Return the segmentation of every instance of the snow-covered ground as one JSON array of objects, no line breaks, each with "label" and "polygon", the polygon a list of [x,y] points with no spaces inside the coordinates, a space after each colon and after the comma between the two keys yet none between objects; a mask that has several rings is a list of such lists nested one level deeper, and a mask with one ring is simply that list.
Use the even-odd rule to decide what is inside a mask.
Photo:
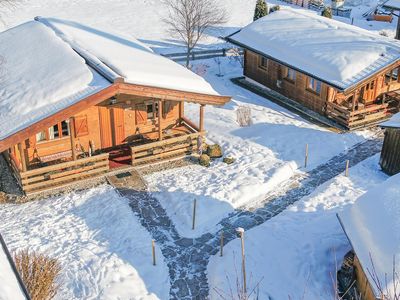
[{"label": "snow-covered ground", "polygon": [[[332,299],[333,286],[332,281],[335,277],[335,256],[339,267],[344,254],[350,250],[350,246],[335,214],[352,203],[363,193],[388,179],[378,168],[379,154],[364,161],[350,170],[351,177],[339,176],[319,187],[314,193],[291,206],[279,215],[260,226],[245,232],[246,266],[249,281],[248,290],[252,289],[259,283],[259,299],[288,299],[288,295],[295,300],[308,299],[306,300]],[[236,293],[236,273],[241,281],[241,241],[237,239],[227,245],[224,249],[224,257],[217,255],[210,260],[208,268],[208,276],[212,292],[211,297],[217,300],[218,294],[229,293],[231,287]]]},{"label": "snow-covered ground", "polygon": [[[219,220],[238,207],[252,206],[280,184],[295,174],[303,172],[304,148],[309,143],[310,153],[308,170],[371,136],[369,131],[344,134],[333,133],[310,123],[283,108],[233,84],[229,78],[242,75],[239,62],[226,58],[218,60],[195,61],[193,69],[206,78],[219,93],[233,96],[233,101],[223,107],[206,107],[205,125],[208,132],[208,142],[221,144],[226,155],[235,157],[238,161],[229,166],[216,159],[209,168],[193,166],[153,174],[146,177],[152,192],[160,201],[183,236],[197,236],[205,232],[214,230]],[[58,258],[63,263],[63,283],[58,299],[167,299],[169,294],[168,270],[158,251],[158,266],[151,266],[150,235],[141,226],[131,211],[126,200],[118,196],[111,188],[104,186],[87,191],[29,204],[0,206],[0,228],[11,250],[27,248],[44,252]],[[334,249],[339,260],[350,247],[334,215],[369,188],[383,181],[386,177],[378,171],[376,156],[353,168],[350,179],[340,176],[325,184],[308,197],[295,204],[280,215],[246,233],[247,261],[253,284],[262,279],[260,291],[263,296],[272,295],[274,299],[286,299],[289,293],[295,300],[306,287],[307,299],[322,299],[331,292],[330,272],[334,270]],[[4,16],[0,28],[8,28],[29,20],[36,16],[53,17],[73,20],[101,29],[135,37],[161,54],[182,49],[181,43],[169,35],[162,21],[166,11],[159,0],[24,0]],[[226,35],[251,22],[256,0],[230,0],[221,2],[227,9],[230,19],[224,26],[209,31],[209,36],[200,43],[199,48],[215,48],[227,45],[217,37]],[[224,258],[214,257],[209,265],[210,286],[227,290],[226,273],[234,284],[234,252],[237,261],[236,266],[240,273],[239,242],[235,241],[227,245]],[[393,37],[397,19],[390,23],[367,21],[360,16],[375,5],[374,1],[361,1],[353,8],[354,24],[377,33],[383,30]],[[242,128],[237,125],[235,110],[242,105],[251,107],[253,126]],[[198,199],[196,231],[191,230],[192,207],[194,198]],[[197,123],[198,106],[187,105],[186,114]],[[219,61],[223,77],[217,76]],[[335,18],[349,24],[351,19]],[[271,0],[271,4],[276,3],[283,6],[283,2]]]},{"label": "snow-covered ground", "polygon": [[[229,78],[241,76],[241,67],[237,61],[228,58],[220,59],[222,77],[216,76],[219,72],[218,65],[212,60],[195,63],[194,70],[206,70],[205,77],[219,93],[233,95],[232,101],[223,107],[206,106],[205,127],[208,131],[207,137],[209,143],[219,143],[227,156],[237,158],[233,165],[227,165],[219,158],[208,168],[193,166],[153,174],[146,177],[150,189],[167,211],[182,235],[193,237],[214,229],[217,223],[234,209],[243,206],[250,206],[265,197],[280,184],[295,174],[304,171],[305,146],[309,143],[309,153],[308,170],[328,160],[339,153],[348,149],[372,134],[369,130],[343,134],[338,134],[312,124],[291,112],[233,84]],[[251,108],[253,125],[240,128],[236,121],[236,109],[243,104]],[[198,105],[187,106],[186,113],[193,121],[198,122]],[[194,197],[197,199],[197,228],[192,231],[192,211]]]},{"label": "snow-covered ground", "polygon": [[119,196],[111,187],[103,186],[83,192],[71,193],[71,195],[19,205],[2,205],[0,209],[0,229],[11,251],[18,249],[26,249],[38,251],[49,255],[58,259],[63,268],[61,278],[61,288],[57,295],[57,299],[168,299],[170,282],[168,270],[158,249],[157,250],[157,266],[152,266],[151,238],[148,232],[142,227],[130,208],[127,200]]}]

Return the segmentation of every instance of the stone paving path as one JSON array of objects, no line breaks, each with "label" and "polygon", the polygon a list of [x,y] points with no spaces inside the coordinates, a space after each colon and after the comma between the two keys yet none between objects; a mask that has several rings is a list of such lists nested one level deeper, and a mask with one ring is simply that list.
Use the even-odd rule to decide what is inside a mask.
[{"label": "stone paving path", "polygon": [[[129,184],[118,184],[118,178],[113,178],[109,181],[114,185],[121,195],[129,199],[132,210],[139,216],[141,223],[150,233],[160,248],[169,269],[171,286],[170,299],[178,299],[182,300],[191,299],[208,299],[210,289],[206,274],[208,262],[211,256],[219,252],[221,231],[224,231],[224,245],[236,238],[235,229],[241,227],[248,230],[265,222],[282,212],[290,205],[313,192],[317,187],[340,174],[344,171],[346,159],[350,161],[350,167],[381,151],[381,140],[369,140],[354,147],[346,152],[334,157],[326,163],[321,165],[305,174],[295,176],[283,185],[275,195],[270,195],[262,203],[258,203],[258,208],[251,210],[238,209],[219,222],[221,229],[217,232],[204,234],[197,238],[187,238],[180,236],[171,220],[158,201],[147,192],[144,180],[135,180]],[[129,171],[134,177],[140,178],[139,174],[135,171]]]}]

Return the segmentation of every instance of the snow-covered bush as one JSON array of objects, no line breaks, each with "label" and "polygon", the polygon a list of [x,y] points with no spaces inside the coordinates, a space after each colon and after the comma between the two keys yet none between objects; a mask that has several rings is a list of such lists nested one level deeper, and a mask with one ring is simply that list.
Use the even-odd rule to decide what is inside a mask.
[{"label": "snow-covered bush", "polygon": [[237,121],[240,127],[246,127],[251,125],[252,123],[251,115],[251,111],[250,107],[244,106],[239,106],[236,111],[237,117]]},{"label": "snow-covered bush", "polygon": [[257,0],[256,7],[255,6],[255,11],[253,19],[253,21],[257,21],[256,20],[265,16],[268,14],[268,7],[265,0]]},{"label": "snow-covered bush", "polygon": [[328,18],[332,19],[332,9],[329,7],[325,7],[322,12],[321,15]]},{"label": "snow-covered bush", "polygon": [[51,300],[56,294],[59,286],[59,282],[58,278],[61,271],[61,265],[57,260],[33,251],[29,252],[27,249],[14,253],[14,261],[21,278],[25,285],[32,300]]}]

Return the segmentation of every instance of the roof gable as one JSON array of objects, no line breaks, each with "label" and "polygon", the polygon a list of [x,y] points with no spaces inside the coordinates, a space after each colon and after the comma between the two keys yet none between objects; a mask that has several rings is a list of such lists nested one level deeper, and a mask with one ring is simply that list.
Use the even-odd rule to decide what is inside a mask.
[{"label": "roof gable", "polygon": [[284,8],[254,22],[228,37],[228,40],[271,57],[287,65],[291,66],[342,90],[347,89],[400,59],[400,42],[371,33],[363,29],[317,15],[314,12]]}]

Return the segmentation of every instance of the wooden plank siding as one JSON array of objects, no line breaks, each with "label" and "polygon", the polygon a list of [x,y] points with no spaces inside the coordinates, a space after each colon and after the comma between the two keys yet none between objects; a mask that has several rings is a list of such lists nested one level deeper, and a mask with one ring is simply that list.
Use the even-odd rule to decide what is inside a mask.
[{"label": "wooden plank siding", "polygon": [[385,136],[381,153],[380,161],[380,165],[383,171],[389,175],[394,175],[400,172],[400,129],[396,128],[385,128]]},{"label": "wooden plank siding", "polygon": [[[245,62],[244,75],[269,88],[274,90],[291,99],[295,100],[308,108],[318,112],[324,115],[328,90],[328,86],[322,82],[320,95],[306,89],[308,76],[298,72],[296,72],[296,78],[295,83],[284,78],[284,77],[288,68],[268,58],[268,64],[266,70],[259,67],[259,55],[247,50],[245,52]],[[276,84],[280,81],[280,87]]]},{"label": "wooden plank siding", "polygon": [[358,291],[361,295],[361,299],[366,300],[371,300],[384,299],[382,298],[376,297],[374,293],[370,282],[369,282],[367,277],[363,269],[357,256],[355,255],[354,259],[354,263],[356,284]]},{"label": "wooden plank siding", "polygon": [[394,70],[399,70],[400,62],[395,63],[382,70],[369,79],[360,83],[360,85],[347,91],[342,91],[325,83],[320,81],[320,92],[318,93],[309,89],[309,82],[315,82],[315,79],[298,71],[291,71],[296,80],[292,80],[287,76],[289,68],[271,59],[262,59],[262,55],[245,49],[244,56],[244,76],[289,98],[322,115],[332,119],[347,128],[350,129],[376,122],[385,118],[398,111],[400,96],[395,105],[386,103],[385,96],[386,94],[400,89],[400,78],[396,78]]}]

